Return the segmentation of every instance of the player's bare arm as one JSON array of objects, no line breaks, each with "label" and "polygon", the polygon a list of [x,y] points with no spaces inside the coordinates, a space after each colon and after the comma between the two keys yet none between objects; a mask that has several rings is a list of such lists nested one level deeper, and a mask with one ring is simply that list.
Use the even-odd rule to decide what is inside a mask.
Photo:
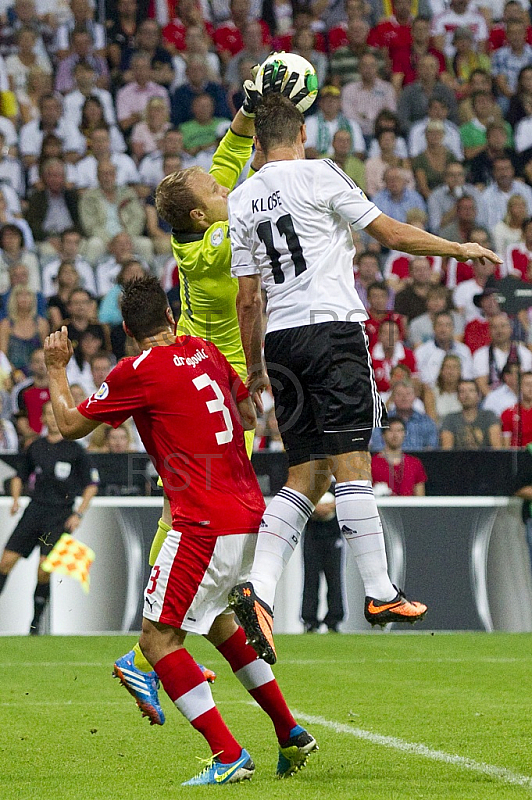
[{"label": "player's bare arm", "polygon": [[383,213],[366,227],[366,231],[374,238],[386,247],[414,255],[430,256],[454,257],[459,261],[466,261],[470,259],[479,259],[482,263],[486,260],[496,264],[502,264],[502,259],[492,251],[475,243],[466,243],[462,244],[449,241],[407,224],[397,221],[384,214]]},{"label": "player's bare arm", "polygon": [[252,397],[248,397],[241,401],[237,405],[242,425],[245,430],[254,430],[257,423],[257,417],[255,407],[251,398]]},{"label": "player's bare arm", "polygon": [[77,439],[82,438],[94,430],[100,423],[86,418],[78,411],[71,393],[66,373],[66,367],[73,353],[72,344],[68,338],[67,328],[64,326],[59,330],[47,336],[44,344],[45,360],[49,376],[49,385],[50,397],[56,421],[62,436],[67,439]]},{"label": "player's bare arm", "polygon": [[262,354],[262,308],[261,283],[259,274],[239,277],[239,290],[236,302],[238,319],[248,372],[248,378],[246,383],[258,411],[262,414],[263,408],[261,393],[268,385],[268,380]]}]

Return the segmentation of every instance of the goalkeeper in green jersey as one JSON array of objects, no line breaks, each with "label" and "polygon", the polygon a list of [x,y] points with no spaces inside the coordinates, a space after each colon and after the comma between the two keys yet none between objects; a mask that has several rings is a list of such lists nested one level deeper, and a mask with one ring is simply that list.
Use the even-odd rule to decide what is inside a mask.
[{"label": "goalkeeper in green jersey", "polygon": [[[188,334],[211,341],[221,350],[244,382],[247,376],[247,367],[241,341],[236,306],[238,280],[231,277],[231,257],[227,205],[228,194],[233,189],[252,153],[254,129],[254,109],[261,97],[252,80],[244,83],[245,101],[214,154],[211,168],[208,173],[196,166],[167,175],[158,186],[155,197],[158,214],[172,226],[172,249],[179,269],[181,313],[177,326],[177,334]],[[151,724],[163,724],[165,718],[158,699],[158,678],[137,643],[133,649],[115,662],[114,672],[135,699],[144,716],[148,716]],[[165,496],[162,516],[150,551],[149,562],[153,566],[171,525],[169,504]],[[263,93],[281,91],[283,75],[281,71],[263,79]],[[256,154],[250,169],[251,175],[263,165],[262,157]],[[251,455],[254,431],[246,431],[247,454]],[[214,680],[215,674],[203,668],[207,680]]]}]

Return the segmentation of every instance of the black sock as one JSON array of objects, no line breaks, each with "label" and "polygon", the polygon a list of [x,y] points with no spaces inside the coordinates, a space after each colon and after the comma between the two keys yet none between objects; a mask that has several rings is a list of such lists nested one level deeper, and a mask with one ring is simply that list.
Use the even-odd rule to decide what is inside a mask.
[{"label": "black sock", "polygon": [[46,583],[37,583],[34,595],[34,616],[31,624],[30,631],[34,633],[38,631],[40,619],[48,601],[50,594],[50,582]]},{"label": "black sock", "polygon": [[1,593],[4,587],[6,581],[8,577],[8,575],[2,574],[0,572],[0,593]]}]

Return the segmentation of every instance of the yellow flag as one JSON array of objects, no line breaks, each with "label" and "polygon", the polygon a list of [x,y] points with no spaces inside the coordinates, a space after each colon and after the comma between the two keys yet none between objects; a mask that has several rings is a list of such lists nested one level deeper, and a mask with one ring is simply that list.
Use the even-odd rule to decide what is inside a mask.
[{"label": "yellow flag", "polygon": [[90,581],[89,569],[95,557],[94,551],[86,545],[74,538],[69,533],[64,533],[60,538],[41,565],[44,571],[68,575],[80,581],[84,592],[89,593]]}]

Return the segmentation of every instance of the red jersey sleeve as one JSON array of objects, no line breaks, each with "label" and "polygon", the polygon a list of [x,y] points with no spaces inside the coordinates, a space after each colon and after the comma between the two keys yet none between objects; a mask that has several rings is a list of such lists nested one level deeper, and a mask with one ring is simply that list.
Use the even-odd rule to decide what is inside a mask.
[{"label": "red jersey sleeve", "polygon": [[514,409],[510,408],[504,411],[501,416],[502,427],[502,431],[512,433],[513,429],[513,417]]},{"label": "red jersey sleeve", "polygon": [[135,410],[145,405],[144,389],[136,373],[135,366],[143,358],[142,354],[138,359],[124,359],[110,373],[97,391],[79,405],[78,409],[83,416],[101,423],[106,423],[116,428],[125,422]]}]

